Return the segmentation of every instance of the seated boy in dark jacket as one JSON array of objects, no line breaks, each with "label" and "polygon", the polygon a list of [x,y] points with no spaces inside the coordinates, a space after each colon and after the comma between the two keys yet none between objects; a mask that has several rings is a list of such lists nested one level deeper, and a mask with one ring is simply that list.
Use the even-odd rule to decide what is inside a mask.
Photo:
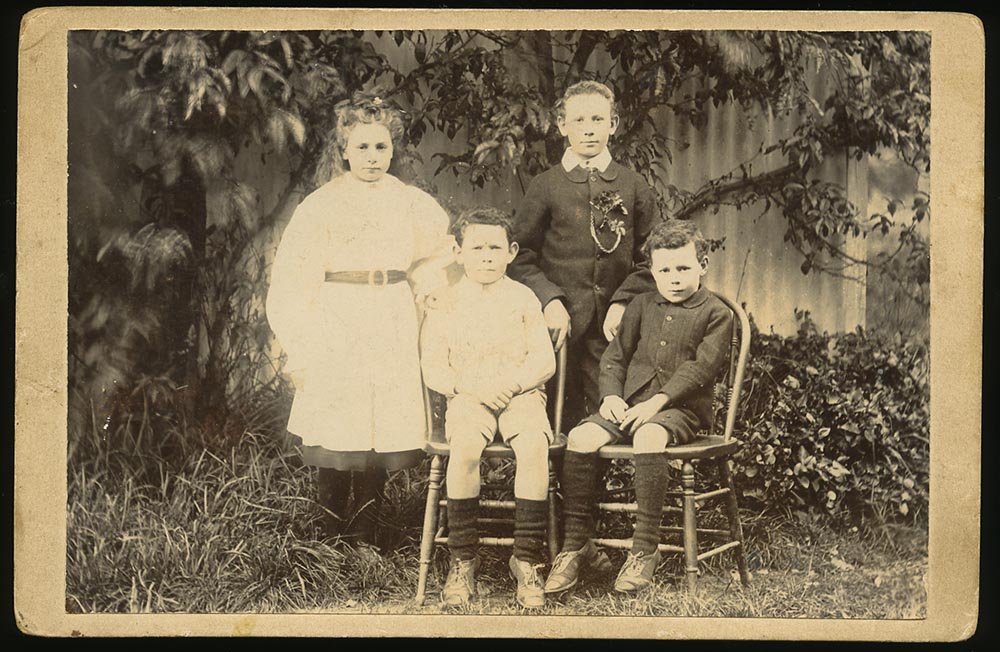
[{"label": "seated boy in dark jacket", "polygon": [[614,586],[616,591],[629,593],[650,587],[659,558],[659,530],[668,477],[668,461],[664,452],[667,445],[688,443],[700,429],[707,428],[712,418],[712,390],[714,381],[726,365],[732,326],[732,312],[700,283],[708,264],[706,240],[691,222],[670,220],[655,229],[647,244],[656,290],[639,295],[627,307],[617,334],[602,357],[599,384],[601,400],[599,412],[583,420],[569,435],[562,480],[564,502],[565,538],[561,553],[555,559],[545,585],[546,593],[562,592],[576,584],[581,569],[602,559],[592,541],[596,497],[597,451],[602,445],[630,439],[635,453],[635,486],[638,508],[631,549]]}]

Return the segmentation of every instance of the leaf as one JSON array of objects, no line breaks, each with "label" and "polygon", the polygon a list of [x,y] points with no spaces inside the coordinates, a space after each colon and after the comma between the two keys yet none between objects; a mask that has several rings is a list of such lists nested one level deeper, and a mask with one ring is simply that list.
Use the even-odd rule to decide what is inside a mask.
[{"label": "leaf", "polygon": [[289,132],[297,145],[301,148],[305,142],[306,132],[306,127],[304,123],[298,116],[286,111],[281,111],[282,115]]},{"label": "leaf", "polygon": [[233,49],[226,57],[222,63],[221,67],[222,71],[226,76],[230,75],[243,63],[244,63],[248,55],[245,51],[238,49]]},{"label": "leaf", "polygon": [[268,140],[278,149],[284,149],[286,142],[286,123],[283,117],[283,111],[278,110],[274,112],[269,116],[266,127],[267,129]]},{"label": "leaf", "polygon": [[850,474],[850,470],[842,465],[841,463],[835,460],[831,460],[827,467],[827,471],[835,478],[839,478]]}]

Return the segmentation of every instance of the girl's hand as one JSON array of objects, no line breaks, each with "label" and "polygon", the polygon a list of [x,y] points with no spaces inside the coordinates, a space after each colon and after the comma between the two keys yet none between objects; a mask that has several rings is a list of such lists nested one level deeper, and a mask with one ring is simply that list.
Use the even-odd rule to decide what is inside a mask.
[{"label": "girl's hand", "polygon": [[657,394],[650,398],[632,407],[627,410],[620,424],[620,427],[623,431],[627,426],[632,435],[642,425],[646,423],[666,406],[668,399],[666,395],[662,394]]},{"label": "girl's hand", "polygon": [[629,409],[628,405],[620,396],[607,396],[603,400],[599,409],[600,416],[613,423],[620,424]]},{"label": "girl's hand", "polygon": [[445,291],[443,288],[426,293],[415,295],[415,301],[423,310],[435,310],[443,307],[444,303],[443,295]]}]

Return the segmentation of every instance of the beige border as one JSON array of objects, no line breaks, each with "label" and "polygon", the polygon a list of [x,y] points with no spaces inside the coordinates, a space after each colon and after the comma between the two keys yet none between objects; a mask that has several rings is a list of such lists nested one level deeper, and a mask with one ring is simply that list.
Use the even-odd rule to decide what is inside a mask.
[{"label": "beige border", "polygon": [[[15,426],[15,615],[21,629],[38,635],[150,635],[533,636],[805,639],[956,640],[972,635],[978,618],[979,494],[981,387],[985,32],[980,21],[971,15],[886,12],[734,12],[642,12],[339,10],[289,9],[55,8],[31,11],[22,23],[19,51],[16,375]],[[739,619],[466,616],[208,615],[68,615],[64,613],[66,475],[62,462],[66,453],[66,267],[53,262],[66,260],[66,34],[69,29],[214,28],[290,29],[349,28],[414,29],[454,27],[557,29],[608,26],[647,29],[767,28],[825,30],[928,30],[932,32],[934,180],[932,233],[932,470],[928,617],[918,621],[871,621]]]}]

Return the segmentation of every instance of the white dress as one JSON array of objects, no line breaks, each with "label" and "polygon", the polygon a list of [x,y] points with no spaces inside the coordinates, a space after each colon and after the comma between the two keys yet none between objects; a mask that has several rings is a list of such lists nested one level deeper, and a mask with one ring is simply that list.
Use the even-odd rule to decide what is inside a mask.
[{"label": "white dress", "polygon": [[[287,370],[301,373],[305,386],[294,398],[287,430],[301,438],[303,446],[320,446],[332,451],[360,451],[393,452],[421,448],[426,436],[418,353],[418,316],[413,293],[424,294],[448,283],[444,268],[453,261],[452,237],[447,234],[449,219],[432,196],[387,174],[375,182],[364,182],[344,173],[305,197],[286,227],[274,261],[266,307],[269,322],[288,357]],[[380,286],[325,281],[325,271],[407,270],[411,281]]]}]

